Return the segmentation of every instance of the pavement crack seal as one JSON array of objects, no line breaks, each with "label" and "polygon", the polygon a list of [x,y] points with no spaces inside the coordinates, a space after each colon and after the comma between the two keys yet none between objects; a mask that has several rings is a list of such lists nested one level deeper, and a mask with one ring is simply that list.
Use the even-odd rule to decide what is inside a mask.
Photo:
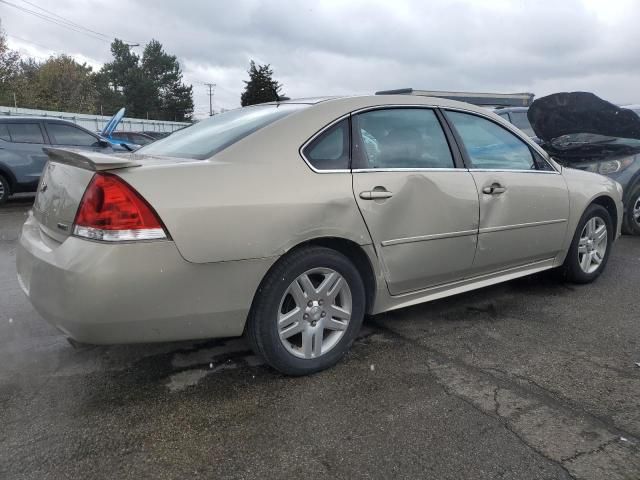
[{"label": "pavement crack seal", "polygon": [[[599,480],[603,478],[633,478],[640,470],[640,451],[638,439],[631,435],[567,402],[537,384],[533,390],[529,379],[512,377],[505,373],[497,377],[488,370],[474,366],[430,348],[418,340],[407,337],[387,326],[376,322],[377,326],[386,333],[429,353],[426,368],[448,395],[456,397],[484,415],[495,418],[525,446],[562,468],[572,479]],[[626,443],[620,440],[621,435],[627,438]],[[528,383],[526,388],[522,382]]]},{"label": "pavement crack seal", "polygon": [[515,380],[522,389],[524,384],[528,385],[525,389],[527,392],[538,397],[548,405],[559,405],[566,409],[575,410],[579,410],[583,416],[590,417],[593,421],[598,422],[612,431],[617,432],[622,436],[630,438],[635,438],[635,434],[625,430],[617,425],[608,417],[594,414],[586,409],[582,406],[564,397],[560,393],[550,389],[525,376],[510,372],[504,370],[496,367],[483,367],[467,366],[470,368],[476,369],[491,376],[496,377],[492,371],[500,375],[497,378],[507,381],[511,381]]}]

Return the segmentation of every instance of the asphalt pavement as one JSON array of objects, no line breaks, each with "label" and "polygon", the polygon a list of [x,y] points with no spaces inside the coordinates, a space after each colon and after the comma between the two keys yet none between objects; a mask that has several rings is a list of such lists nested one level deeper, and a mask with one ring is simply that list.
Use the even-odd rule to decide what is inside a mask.
[{"label": "asphalt pavement", "polygon": [[287,378],[264,366],[241,339],[119,346],[74,348],[34,311],[16,283],[15,252],[19,230],[29,207],[29,198],[13,201],[0,209],[0,479],[232,479],[331,478],[358,479],[420,478],[433,479],[640,479],[640,238],[623,237],[616,243],[606,271],[592,286],[567,285],[548,273],[370,318],[349,355],[333,369],[305,378]]}]

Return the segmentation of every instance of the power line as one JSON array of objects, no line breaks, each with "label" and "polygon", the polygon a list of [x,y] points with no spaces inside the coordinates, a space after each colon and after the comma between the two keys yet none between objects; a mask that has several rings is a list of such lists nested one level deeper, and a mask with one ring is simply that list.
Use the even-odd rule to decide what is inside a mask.
[{"label": "power line", "polygon": [[104,37],[109,38],[108,36],[100,32],[95,31],[83,26],[68,19],[51,11],[44,8],[27,0],[23,0],[21,1],[44,12],[50,15],[59,19],[63,22],[75,27],[79,28]]},{"label": "power line", "polygon": [[[8,5],[20,11],[34,16],[43,20],[78,33],[85,34],[91,38],[109,43],[111,43],[111,37],[105,34],[86,28],[59,15],[53,14],[55,17],[17,5],[6,0],[0,0],[1,3]],[[42,10],[49,13],[53,13],[24,0],[28,5],[33,5]]]},{"label": "power line", "polygon": [[5,0],[0,0],[0,3],[2,3],[10,6],[25,13],[27,13],[37,17],[41,19],[73,31],[77,33],[82,33],[92,38],[103,41],[109,43],[109,40],[72,26],[66,23],[64,23],[54,18],[9,2]]},{"label": "power line", "polygon": [[212,100],[213,100],[214,91],[213,90],[216,85],[215,83],[205,83],[205,86],[207,86],[209,91],[208,90],[209,100],[209,115],[213,117],[213,104]]}]

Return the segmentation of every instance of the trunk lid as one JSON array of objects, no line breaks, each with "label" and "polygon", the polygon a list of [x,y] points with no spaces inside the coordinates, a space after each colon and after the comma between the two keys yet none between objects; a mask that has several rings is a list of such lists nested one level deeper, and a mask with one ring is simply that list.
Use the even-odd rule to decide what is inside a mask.
[{"label": "trunk lid", "polygon": [[81,201],[87,186],[96,171],[109,170],[136,166],[140,164],[126,157],[120,157],[113,155],[106,155],[95,152],[44,148],[50,160],[44,168],[38,188],[33,208],[33,213],[43,233],[59,242],[64,241],[72,232],[72,227],[78,207]]}]

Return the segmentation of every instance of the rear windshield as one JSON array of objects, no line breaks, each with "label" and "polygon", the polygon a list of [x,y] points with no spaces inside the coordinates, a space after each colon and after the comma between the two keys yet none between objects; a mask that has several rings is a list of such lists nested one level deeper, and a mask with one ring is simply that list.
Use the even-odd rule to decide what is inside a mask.
[{"label": "rear windshield", "polygon": [[136,152],[140,154],[187,158],[200,159],[209,158],[229,146],[256,131],[292,113],[309,106],[302,104],[280,104],[278,105],[263,105],[248,107],[230,111],[210,117],[187,128],[178,131],[165,138],[143,147]]}]

